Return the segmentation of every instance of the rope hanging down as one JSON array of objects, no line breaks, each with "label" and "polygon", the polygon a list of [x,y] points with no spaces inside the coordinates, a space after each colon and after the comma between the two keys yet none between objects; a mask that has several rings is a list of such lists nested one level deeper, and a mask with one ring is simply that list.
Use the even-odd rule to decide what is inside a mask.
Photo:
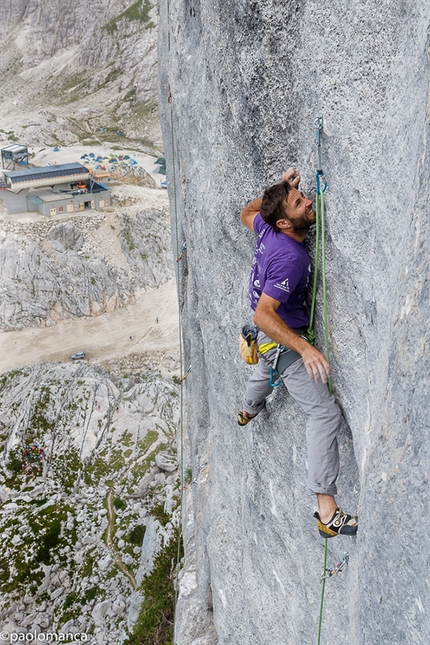
[{"label": "rope hanging down", "polygon": [[[330,364],[329,338],[327,314],[326,274],[325,243],[325,210],[324,193],[327,187],[322,168],[321,157],[321,134],[323,126],[323,119],[322,115],[318,115],[313,123],[315,129],[318,158],[318,166],[316,170],[316,190],[315,205],[316,221],[315,254],[314,270],[310,319],[307,335],[313,345],[315,341],[315,333],[313,328],[316,302],[320,247],[321,244],[321,265],[323,300],[323,321],[325,340],[325,347],[326,359]],[[324,539],[324,554],[323,573],[321,577],[322,585],[318,629],[317,645],[320,645],[325,588],[326,579],[341,570],[348,560],[344,557],[344,561],[341,563],[327,575],[327,551],[328,539]],[[329,390],[332,394],[332,382],[329,376],[328,383]]]},{"label": "rope hanging down", "polygon": [[[174,125],[174,117],[171,91],[169,90],[167,101],[170,107],[171,152],[172,158],[173,217],[175,225],[176,254],[179,260],[185,250],[185,244],[179,250],[179,230],[178,217],[177,194],[177,184],[175,159],[176,155]],[[184,396],[183,389],[181,386],[180,391],[180,417],[179,421],[180,439],[180,469],[181,511],[181,525],[179,529],[176,559],[176,571],[178,571],[181,557],[181,548],[183,540],[182,530],[184,501],[183,497],[185,488],[184,487],[184,433],[183,429],[184,419]],[[182,333],[181,290],[182,278],[180,265],[177,261],[177,270],[176,274],[177,288],[179,326],[180,373],[180,382],[182,383],[188,375],[191,370],[191,365],[185,376],[183,372],[183,342]],[[176,578],[175,584],[174,605],[174,612],[176,615],[176,607],[179,593],[179,589]],[[169,33],[169,52],[170,50],[170,7],[168,2],[167,6]]]},{"label": "rope hanging down", "polygon": [[317,645],[320,645],[323,610],[324,599],[326,578],[325,574],[327,569],[327,545],[329,539],[325,538],[324,550],[323,573],[321,578],[322,582],[321,596],[320,607],[318,628]]},{"label": "rope hanging down", "polygon": [[[318,153],[318,167],[316,171],[316,186],[315,209],[316,217],[315,256],[313,282],[311,307],[309,324],[307,334],[309,340],[313,345],[315,341],[315,333],[313,328],[316,302],[317,286],[319,263],[319,253],[321,244],[321,265],[323,296],[323,317],[325,340],[325,351],[327,360],[330,364],[329,336],[327,315],[326,272],[325,235],[325,208],[324,193],[327,187],[321,162],[321,133],[323,125],[323,117],[320,115],[315,119],[313,124],[316,132],[316,138]],[[330,376],[328,382],[329,389],[332,394],[332,382]]]},{"label": "rope hanging down", "polygon": [[[191,371],[191,365],[185,374],[183,367],[184,358],[183,353],[182,316],[181,306],[182,300],[182,278],[181,261],[186,249],[186,243],[185,241],[179,249],[179,231],[177,198],[176,155],[174,119],[174,103],[171,90],[169,89],[167,99],[170,109],[171,152],[172,160],[172,176],[173,204],[174,208],[173,213],[175,228],[176,255],[177,259],[176,264],[177,269],[176,274],[177,286],[179,329],[180,365],[180,382],[183,383]],[[178,571],[181,557],[181,544],[183,540],[182,528],[183,522],[184,494],[187,488],[184,484],[184,395],[182,386],[180,389],[180,417],[179,421],[180,437],[180,479],[181,501],[181,525],[179,529],[178,542],[176,560],[176,571]],[[167,0],[167,43],[169,57],[171,49],[171,21],[170,0]],[[176,609],[179,592],[179,587],[177,577],[175,583],[174,606],[174,613],[176,616]],[[197,483],[193,480],[192,484]]]},{"label": "rope hanging down", "polygon": [[[316,139],[318,150],[318,167],[316,171],[316,229],[315,252],[314,277],[312,295],[312,301],[309,326],[308,337],[311,335],[310,339],[313,344],[315,341],[315,335],[313,327],[316,299],[319,257],[320,233],[323,240],[325,232],[324,221],[325,210],[324,205],[324,193],[327,186],[325,181],[322,190],[320,179],[324,177],[321,161],[321,132],[323,124],[323,119],[321,114],[314,120],[314,125],[316,132]],[[317,645],[320,645],[325,589],[326,579],[325,575],[327,568],[327,556],[328,538],[324,539],[324,558],[318,630]],[[326,352],[328,347],[328,334],[326,312],[326,291],[325,268],[325,242],[322,242],[322,252],[323,260],[322,264],[323,284],[324,318],[324,326],[326,342]],[[330,392],[332,392],[332,384],[330,378],[328,382]],[[329,361],[329,354],[326,359]]]},{"label": "rope hanging down", "polygon": [[[167,100],[170,110],[171,152],[172,162],[173,217],[175,228],[176,256],[177,256],[176,267],[176,274],[178,307],[179,329],[180,369],[180,383],[183,384],[185,380],[191,372],[191,364],[184,375],[184,360],[182,326],[182,273],[181,260],[188,247],[185,241],[180,248],[179,235],[179,223],[177,197],[177,180],[175,160],[176,160],[176,154],[174,120],[174,104],[172,93],[169,88]],[[176,559],[176,572],[178,572],[181,558],[181,548],[184,542],[182,528],[183,524],[184,494],[189,487],[197,482],[197,475],[189,485],[185,487],[184,460],[184,392],[182,386],[180,389],[180,417],[179,421],[180,439],[180,460],[179,469],[180,473],[181,509],[181,521],[179,529]],[[179,593],[179,588],[177,576],[175,582],[174,607],[174,613],[176,616],[176,609]],[[167,4],[168,22],[168,44],[170,52],[170,5],[168,0]]]}]

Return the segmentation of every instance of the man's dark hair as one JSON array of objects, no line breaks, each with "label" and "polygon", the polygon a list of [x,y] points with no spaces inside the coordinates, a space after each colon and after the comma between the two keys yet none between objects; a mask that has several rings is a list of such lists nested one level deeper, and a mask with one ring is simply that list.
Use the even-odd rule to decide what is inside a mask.
[{"label": "man's dark hair", "polygon": [[276,184],[266,189],[264,192],[260,209],[260,213],[263,220],[272,227],[274,231],[279,232],[280,230],[275,223],[280,219],[286,219],[285,203],[291,186],[288,182],[281,182],[283,183]]}]

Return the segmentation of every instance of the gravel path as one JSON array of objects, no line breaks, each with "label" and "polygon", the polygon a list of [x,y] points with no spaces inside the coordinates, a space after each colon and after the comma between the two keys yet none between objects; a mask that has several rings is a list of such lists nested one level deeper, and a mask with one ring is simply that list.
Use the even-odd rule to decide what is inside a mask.
[{"label": "gravel path", "polygon": [[88,362],[96,364],[108,360],[155,350],[160,351],[179,352],[178,311],[175,280],[172,279],[157,289],[149,292],[140,292],[135,303],[124,308],[95,317],[58,322],[55,326],[44,328],[26,328],[20,331],[0,332],[0,373],[44,362],[69,362],[71,354],[82,349],[86,354]]}]

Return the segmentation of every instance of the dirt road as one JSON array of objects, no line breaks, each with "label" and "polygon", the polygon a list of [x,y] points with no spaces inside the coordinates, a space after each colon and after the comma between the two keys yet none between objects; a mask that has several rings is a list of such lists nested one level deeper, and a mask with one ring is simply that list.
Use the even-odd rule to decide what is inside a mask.
[{"label": "dirt road", "polygon": [[95,363],[150,351],[179,352],[178,321],[178,310],[175,279],[172,279],[157,289],[149,292],[140,292],[135,303],[127,308],[93,317],[70,321],[63,321],[52,327],[44,328],[26,328],[20,331],[0,332],[0,373],[45,362],[61,362],[70,361],[71,354],[79,350],[84,350],[90,363]]}]

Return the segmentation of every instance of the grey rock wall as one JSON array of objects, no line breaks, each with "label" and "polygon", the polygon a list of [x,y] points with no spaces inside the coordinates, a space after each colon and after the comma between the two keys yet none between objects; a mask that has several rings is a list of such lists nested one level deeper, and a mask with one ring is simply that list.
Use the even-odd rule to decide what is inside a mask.
[{"label": "grey rock wall", "polygon": [[[249,370],[238,359],[237,338],[242,323],[251,319],[245,292],[255,239],[237,220],[240,209],[293,164],[301,170],[303,190],[312,194],[316,155],[313,119],[323,113],[323,167],[326,175],[328,300],[335,393],[345,417],[340,438],[342,461],[338,501],[345,508],[358,511],[361,526],[357,538],[329,540],[328,564],[334,567],[347,549],[351,560],[346,571],[327,581],[322,642],[343,641],[359,645],[428,644],[430,635],[428,570],[430,546],[427,528],[429,456],[429,321],[429,4],[423,0],[364,2],[241,0],[225,3],[203,0],[159,1],[159,89],[175,247],[187,243],[187,253],[178,265],[186,361],[193,369],[186,382],[189,460],[196,481],[186,505],[185,539],[187,550],[177,621],[176,645],[214,643],[214,628],[220,645],[316,643],[324,544],[311,517],[315,500],[306,496],[304,416],[285,391],[275,393],[264,414],[243,430],[235,422]],[[317,340],[322,347],[321,300],[317,320]]]}]

